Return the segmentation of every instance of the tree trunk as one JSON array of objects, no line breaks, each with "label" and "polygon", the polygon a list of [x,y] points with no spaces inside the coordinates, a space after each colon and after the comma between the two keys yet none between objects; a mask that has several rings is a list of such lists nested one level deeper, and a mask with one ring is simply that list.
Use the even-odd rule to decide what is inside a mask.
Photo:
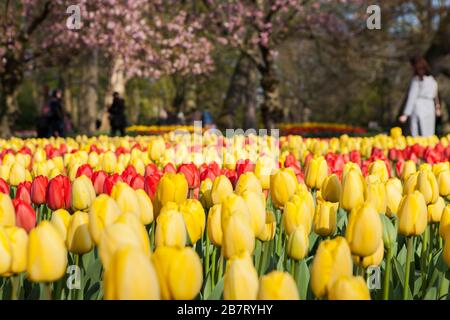
[{"label": "tree trunk", "polygon": [[123,60],[120,58],[115,59],[111,73],[110,80],[107,91],[106,91],[104,103],[101,118],[101,124],[100,131],[110,131],[110,125],[108,117],[107,109],[112,103],[112,96],[113,92],[118,92],[123,98],[125,94],[125,88],[127,80],[125,76],[125,68]]},{"label": "tree trunk", "polygon": [[16,99],[17,94],[18,90],[13,90],[5,93],[5,110],[1,120],[0,134],[2,138],[10,138],[13,133],[12,129],[14,126],[15,121],[17,117],[18,111],[19,111]]},{"label": "tree trunk", "polygon": [[236,125],[235,119],[237,110],[242,110],[245,106],[244,128],[256,127],[256,91],[257,75],[255,67],[251,60],[243,54],[241,54],[235,67],[230,83],[224,103],[223,111],[220,116],[218,125],[223,129],[230,128],[234,128]]},{"label": "tree trunk", "polygon": [[135,87],[132,92],[132,99],[131,110],[129,110],[130,120],[130,121],[132,124],[136,124],[138,121],[139,116],[140,112],[140,92],[139,88]]},{"label": "tree trunk", "polygon": [[79,128],[81,133],[90,135],[94,133],[96,129],[95,125],[97,112],[98,92],[98,74],[97,53],[92,51],[85,60],[86,64],[83,66],[82,79],[82,99],[79,110],[80,117],[79,118]]},{"label": "tree trunk", "polygon": [[271,65],[268,65],[261,75],[261,81],[260,81],[263,92],[264,100],[261,106],[261,110],[263,123],[266,129],[271,129],[275,128],[275,125],[281,121],[283,117],[283,110],[281,106],[279,90],[279,82],[276,76],[275,71]]}]

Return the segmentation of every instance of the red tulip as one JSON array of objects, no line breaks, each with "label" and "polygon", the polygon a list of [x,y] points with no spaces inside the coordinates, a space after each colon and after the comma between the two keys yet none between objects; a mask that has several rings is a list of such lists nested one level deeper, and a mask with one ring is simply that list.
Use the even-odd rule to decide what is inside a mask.
[{"label": "red tulip", "polygon": [[18,199],[20,199],[29,204],[31,204],[31,182],[27,181],[26,182],[22,182],[18,185],[15,198]]},{"label": "red tulip", "polygon": [[169,164],[166,164],[163,170],[164,175],[166,173],[176,173],[177,171],[175,167],[172,163],[167,163]]},{"label": "red tulip", "polygon": [[121,176],[122,180],[128,184],[130,184],[131,181],[137,174],[135,167],[132,165],[128,165],[126,169],[122,172]]},{"label": "red tulip", "polygon": [[144,177],[139,174],[136,174],[132,179],[129,185],[135,190],[140,189],[144,189]]},{"label": "red tulip", "polygon": [[232,184],[234,188],[238,179],[236,171],[228,169],[222,169],[222,170],[221,174],[226,176],[230,181]]},{"label": "red tulip", "polygon": [[150,175],[159,174],[157,166],[153,163],[149,163],[145,168],[145,173],[144,175],[145,177]]},{"label": "red tulip", "polygon": [[76,175],[76,177],[83,175],[87,176],[90,180],[91,179],[93,172],[93,171],[90,165],[88,164],[82,164],[78,169]]},{"label": "red tulip", "polygon": [[10,194],[10,188],[8,184],[4,179],[0,178],[0,192],[8,195]]},{"label": "red tulip", "polygon": [[49,181],[47,191],[47,204],[49,208],[53,210],[70,208],[71,202],[71,187],[69,178],[67,176],[59,175]]},{"label": "red tulip", "polygon": [[[253,172],[254,170],[254,163],[253,163],[248,159],[244,159],[246,160],[238,160],[236,163],[236,170],[238,178],[241,174],[248,172]],[[295,158],[294,159],[295,161]]]},{"label": "red tulip", "polygon": [[200,177],[200,181],[203,181],[207,179],[208,178],[212,181],[214,181],[217,175],[209,168],[206,168],[202,173],[201,171]]},{"label": "red tulip", "polygon": [[48,178],[45,176],[40,175],[36,177],[33,181],[31,185],[31,202],[37,205],[41,205],[46,203],[46,195],[48,183]]},{"label": "red tulip", "polygon": [[91,180],[93,184],[96,195],[103,193],[105,180],[107,177],[108,176],[104,171],[100,170],[101,171],[97,171],[92,174]]},{"label": "red tulip", "polygon": [[144,189],[145,191],[151,199],[152,200],[154,199],[154,195],[157,189],[157,186],[159,182],[160,177],[157,175],[149,175],[144,178]]},{"label": "red tulip", "polygon": [[16,221],[16,225],[24,229],[28,232],[29,232],[35,227],[36,223],[36,214],[32,206],[24,201],[20,199],[17,198],[13,200],[13,204],[15,209]]},{"label": "red tulip", "polygon": [[123,183],[123,180],[119,174],[115,173],[115,174],[109,176],[105,179],[103,189],[103,193],[105,193],[109,195],[111,195],[111,193],[112,189],[117,182],[122,181]]},{"label": "red tulip", "polygon": [[195,165],[195,164],[190,163],[192,164],[183,164],[178,168],[178,172],[179,172],[183,173],[188,183],[188,187],[191,189],[194,189],[200,186],[200,176],[196,166]]}]

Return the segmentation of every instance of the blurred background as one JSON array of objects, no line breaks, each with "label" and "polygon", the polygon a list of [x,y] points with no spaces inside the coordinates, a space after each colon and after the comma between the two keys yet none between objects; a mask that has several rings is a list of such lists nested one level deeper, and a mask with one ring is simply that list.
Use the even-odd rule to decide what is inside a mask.
[{"label": "blurred background", "polygon": [[[1,113],[0,133],[3,138],[13,135],[32,136],[36,134],[36,124],[46,104],[51,90],[61,88],[63,107],[72,126],[72,133],[93,134],[108,132],[107,107],[112,103],[112,93],[117,90],[125,100],[128,133],[145,131],[145,126],[158,125],[186,124],[199,117],[198,113],[207,111],[219,128],[258,128],[281,127],[302,133],[301,128],[327,127],[341,133],[332,124],[341,124],[341,129],[361,133],[382,132],[395,125],[404,105],[412,74],[409,58],[421,54],[427,59],[438,82],[443,109],[442,123],[438,128],[440,133],[449,132],[450,90],[450,0],[377,1],[351,0],[251,0],[242,1],[202,0],[146,0],[77,1],[80,12],[78,26],[76,11],[66,12],[72,1],[54,0],[0,0],[0,91]],[[369,16],[366,9],[371,5],[379,5],[381,9],[381,29],[369,30],[366,23]]]}]

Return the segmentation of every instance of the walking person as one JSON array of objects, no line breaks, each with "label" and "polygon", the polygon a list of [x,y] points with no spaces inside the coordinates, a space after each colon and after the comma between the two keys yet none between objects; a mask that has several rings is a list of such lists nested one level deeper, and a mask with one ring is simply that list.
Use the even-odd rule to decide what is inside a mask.
[{"label": "walking person", "polygon": [[414,71],[414,76],[411,82],[405,108],[403,113],[399,118],[399,122],[404,123],[409,120],[410,131],[412,136],[431,136],[435,134],[436,118],[441,116],[441,108],[438,93],[438,84],[431,74],[429,65],[423,57],[417,57],[410,60]]},{"label": "walking person", "polygon": [[48,105],[49,109],[48,120],[49,136],[65,137],[65,126],[64,119],[65,117],[62,102],[62,91],[59,89],[54,89],[51,94]]},{"label": "walking person", "polygon": [[125,108],[125,104],[124,99],[120,96],[118,92],[113,92],[113,100],[112,105],[108,108],[109,118],[111,129],[111,136],[115,136],[117,131],[119,131],[121,137],[125,135],[125,129],[127,121],[126,122]]}]

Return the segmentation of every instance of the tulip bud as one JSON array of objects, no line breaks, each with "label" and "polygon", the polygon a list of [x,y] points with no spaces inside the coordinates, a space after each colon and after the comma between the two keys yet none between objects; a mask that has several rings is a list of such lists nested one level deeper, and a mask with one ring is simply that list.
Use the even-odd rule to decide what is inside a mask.
[{"label": "tulip bud", "polygon": [[58,232],[64,241],[66,240],[67,236],[67,230],[71,221],[72,216],[71,216],[69,212],[64,209],[59,209],[53,212],[52,213],[51,219],[50,221],[55,228]]},{"label": "tulip bud", "polygon": [[148,150],[148,154],[151,160],[155,161],[159,161],[166,149],[165,143],[164,139],[156,138],[149,143]]},{"label": "tulip bud", "polygon": [[329,175],[331,176],[326,177],[323,183],[321,191],[323,197],[326,201],[335,203],[340,201],[341,191],[341,184],[337,175],[335,174]]},{"label": "tulip bud", "polygon": [[21,182],[30,181],[32,180],[31,177],[30,173],[22,164],[18,163],[13,163],[10,169],[9,176],[9,184],[13,186],[18,186]]},{"label": "tulip bud", "polygon": [[104,153],[102,159],[102,170],[109,174],[114,173],[115,170],[117,166],[117,159],[115,153],[111,151],[108,151]]},{"label": "tulip bud", "polygon": [[309,247],[309,235],[305,229],[303,225],[298,225],[288,237],[288,243],[287,252],[290,258],[297,260],[301,260],[306,257]]},{"label": "tulip bud", "polygon": [[104,278],[105,300],[155,300],[160,299],[160,289],[157,274],[152,263],[144,253],[136,247],[125,245],[117,250],[114,254],[109,265],[105,270]]},{"label": "tulip bud", "polygon": [[93,244],[88,228],[89,215],[86,212],[78,211],[73,214],[70,224],[67,229],[67,233],[66,244],[69,251],[78,254],[83,254],[88,252],[92,250]]},{"label": "tulip bud", "polygon": [[183,173],[187,181],[189,189],[193,189],[198,188],[200,185],[200,175],[198,170],[195,164],[182,164],[178,169],[178,173]]},{"label": "tulip bud", "polygon": [[34,204],[39,205],[45,204],[46,202],[46,195],[48,183],[48,178],[44,176],[38,176],[34,178],[34,179],[31,186],[31,200]]},{"label": "tulip bud", "polygon": [[31,205],[31,182],[27,181],[25,182],[21,182],[18,186],[16,192],[15,199],[17,199],[21,200],[26,203]]},{"label": "tulip bud", "polygon": [[2,193],[0,193],[0,226],[15,226],[16,222],[15,212],[13,204],[9,195]]},{"label": "tulip bud", "polygon": [[366,269],[370,266],[379,266],[383,260],[384,254],[384,244],[382,240],[379,245],[374,254],[370,255],[371,256],[362,257],[355,255],[353,256],[353,260],[355,264],[359,265]]},{"label": "tulip bud", "polygon": [[8,227],[4,229],[7,235],[9,240],[9,244],[11,252],[11,263],[10,267],[9,272],[14,274],[18,274],[26,271],[27,261],[28,236],[25,230],[21,228],[15,227]]},{"label": "tulip bud", "polygon": [[[222,223],[223,233],[222,248],[224,256],[229,259],[244,252],[249,252],[247,253],[252,254],[254,249],[255,243],[255,239],[254,234],[252,230],[248,221],[237,215],[231,215],[227,220],[226,224]],[[222,222],[224,215],[224,211],[222,208]]]},{"label": "tulip bud", "polygon": [[314,217],[314,232],[319,235],[323,237],[331,236],[336,230],[336,223],[337,217],[338,203],[335,203],[323,201],[317,201],[317,205],[316,210]]},{"label": "tulip bud", "polygon": [[450,170],[449,166],[447,161],[447,163],[441,163],[437,164],[433,167],[433,171],[437,180],[440,195],[444,197],[447,197],[450,193]]},{"label": "tulip bud", "polygon": [[294,279],[289,273],[280,271],[273,271],[268,274],[263,276],[262,276],[259,283],[258,300],[299,300],[299,296],[297,286]]},{"label": "tulip bud", "polygon": [[65,275],[67,264],[67,250],[63,240],[59,233],[49,221],[43,221],[35,228],[30,231],[27,258],[27,267],[28,277],[31,281],[38,282],[50,282],[58,280]]},{"label": "tulip bud", "polygon": [[258,293],[258,275],[251,259],[247,252],[246,253],[235,257],[227,261],[226,269],[224,277],[224,283],[223,296],[225,300],[256,300]]},{"label": "tulip bud", "polygon": [[361,276],[355,277],[351,276],[343,276],[336,280],[334,284],[330,289],[328,296],[328,300],[370,300],[370,294],[364,278],[360,277]]},{"label": "tulip bud", "polygon": [[350,211],[364,203],[364,191],[365,183],[362,175],[357,169],[350,168],[348,172],[343,176],[341,197],[340,204],[343,209]]},{"label": "tulip bud", "polygon": [[187,199],[188,191],[188,185],[186,179],[183,174],[166,173],[161,179],[158,185],[154,201],[154,211],[157,217],[161,209],[166,203],[170,202],[174,202],[178,204],[182,202]]},{"label": "tulip bud", "polygon": [[211,180],[208,178],[204,180],[203,180],[200,185],[200,191],[199,189],[200,194],[199,199],[205,209],[210,209],[213,205],[211,194],[213,184]]},{"label": "tulip bud", "polygon": [[59,175],[49,181],[48,185],[47,194],[47,204],[49,208],[53,210],[70,208],[71,200],[71,188],[69,179],[65,176]]},{"label": "tulip bud", "polygon": [[311,288],[316,297],[320,298],[326,295],[336,280],[341,276],[351,276],[353,271],[352,259],[349,246],[344,237],[337,237],[331,240],[327,240],[320,242],[318,249],[314,257],[311,269]]},{"label": "tulip bud", "polygon": [[439,194],[439,188],[435,177],[431,171],[425,170],[420,170],[417,180],[416,190],[422,193],[427,204],[435,203],[437,201]]},{"label": "tulip bud", "polygon": [[385,183],[389,178],[390,174],[387,169],[386,164],[383,160],[374,160],[369,166],[369,175],[374,175],[378,176],[378,177],[382,183]]},{"label": "tulip bud", "polygon": [[186,244],[186,229],[183,217],[181,213],[175,210],[170,210],[160,214],[157,218],[156,223],[156,236],[155,234],[156,247],[165,246],[183,248]]},{"label": "tulip bud", "polygon": [[380,215],[383,227],[383,240],[384,246],[388,249],[389,249],[395,244],[397,236],[397,231],[390,219],[384,215]]},{"label": "tulip bud", "polygon": [[139,213],[139,217],[142,224],[147,225],[153,222],[154,218],[153,210],[153,206],[151,200],[145,191],[141,189],[135,190],[135,192],[138,199],[140,212]]},{"label": "tulip bud", "polygon": [[385,185],[380,179],[377,175],[368,175],[366,179],[365,198],[367,202],[371,203],[378,213],[383,214],[386,212],[386,192]]},{"label": "tulip bud", "polygon": [[443,198],[438,196],[438,200],[433,204],[429,204],[427,209],[428,213],[428,222],[435,222],[437,223],[441,221],[441,217],[445,207],[445,202]]},{"label": "tulip bud", "polygon": [[100,241],[100,237],[104,229],[109,225],[115,222],[121,213],[120,209],[115,201],[110,197],[104,194],[100,194],[93,202],[89,212],[89,219],[88,228],[94,243],[98,245]]},{"label": "tulip bud", "polygon": [[386,214],[388,217],[392,217],[397,214],[398,210],[398,207],[402,198],[403,190],[403,188],[401,182],[398,178],[392,178],[387,181],[385,185],[386,191]]},{"label": "tulip bud", "polygon": [[233,193],[233,187],[230,181],[225,175],[221,175],[221,176],[216,177],[213,183],[211,191],[211,197],[213,204],[222,204],[222,203],[229,195]]},{"label": "tulip bud", "polygon": [[132,213],[124,213],[119,216],[115,223],[119,224],[121,223],[130,226],[136,236],[138,237],[142,251],[149,256],[151,255],[151,249],[150,244],[149,235],[145,227],[141,222],[138,217]]},{"label": "tulip bud", "polygon": [[183,216],[186,227],[190,240],[192,244],[196,243],[202,236],[205,229],[206,219],[205,213],[203,208],[201,204],[198,200],[194,199],[188,199],[181,203],[179,209]]},{"label": "tulip bud", "polygon": [[250,216],[250,223],[253,231],[256,236],[261,232],[265,224],[265,220],[266,214],[265,209],[266,205],[264,195],[261,193],[255,193],[257,192],[247,190],[241,195],[246,203],[249,210]]},{"label": "tulip bud", "polygon": [[236,194],[241,195],[241,196],[247,191],[252,191],[257,193],[258,194],[262,193],[262,190],[261,183],[253,172],[247,172],[245,173],[240,175],[240,176],[237,182],[235,190]]},{"label": "tulip bud", "polygon": [[12,257],[11,248],[9,243],[9,239],[6,231],[4,227],[0,225],[0,275],[7,273],[10,270],[12,261]]},{"label": "tulip bud", "polygon": [[32,206],[29,204],[23,201],[18,199],[14,199],[13,202],[16,214],[16,225],[19,227],[23,228],[28,232],[29,232],[35,227],[36,223],[36,214]]},{"label": "tulip bud", "polygon": [[257,236],[258,239],[262,241],[268,241],[272,240],[275,236],[276,228],[276,218],[273,212],[271,211],[266,211],[265,224],[262,230]]},{"label": "tulip bud", "polygon": [[328,166],[326,160],[322,157],[318,157],[310,160],[307,164],[305,174],[305,181],[306,185],[310,188],[321,189],[324,181],[328,174]]},{"label": "tulip bud", "polygon": [[275,164],[272,158],[265,156],[257,159],[255,166],[255,174],[256,176],[259,180],[263,189],[268,190],[270,187],[270,180],[271,174],[273,169],[275,169]]},{"label": "tulip bud", "polygon": [[398,232],[403,235],[408,236],[420,235],[424,232],[427,225],[427,209],[425,200],[422,194],[418,191],[414,191],[414,192],[403,197],[400,203],[397,215],[399,219]]},{"label": "tulip bud", "polygon": [[416,165],[414,161],[410,160],[409,160],[404,163],[403,169],[401,173],[401,179],[404,181],[406,181],[410,175],[415,173],[417,169],[416,170]]},{"label": "tulip bud", "polygon": [[209,209],[208,218],[207,216],[208,236],[209,240],[216,246],[220,246],[222,245],[222,241],[223,235],[221,223],[221,215],[222,205],[218,204],[213,206]]},{"label": "tulip bud", "polygon": [[74,180],[72,187],[72,207],[74,210],[85,211],[89,209],[96,196],[94,188],[90,179],[86,175],[82,175]]},{"label": "tulip bud", "polygon": [[274,204],[277,208],[283,208],[288,201],[290,200],[294,193],[297,185],[297,180],[293,171],[289,168],[285,169],[281,169],[275,173],[271,175],[270,182],[270,187],[271,197]]},{"label": "tulip bud", "polygon": [[441,218],[439,228],[439,233],[441,237],[445,240],[450,233],[450,204],[444,208]]},{"label": "tulip bud", "polygon": [[282,218],[283,225],[285,230],[288,235],[292,233],[296,227],[302,224],[306,231],[309,235],[312,225],[312,221],[314,213],[314,208],[311,204],[308,199],[307,193],[300,195],[293,195],[292,200],[286,203],[283,213]]},{"label": "tulip bud", "polygon": [[221,221],[222,229],[224,230],[231,216],[235,215],[239,217],[251,227],[252,220],[251,219],[251,215],[246,202],[242,197],[232,193],[222,202]]}]

